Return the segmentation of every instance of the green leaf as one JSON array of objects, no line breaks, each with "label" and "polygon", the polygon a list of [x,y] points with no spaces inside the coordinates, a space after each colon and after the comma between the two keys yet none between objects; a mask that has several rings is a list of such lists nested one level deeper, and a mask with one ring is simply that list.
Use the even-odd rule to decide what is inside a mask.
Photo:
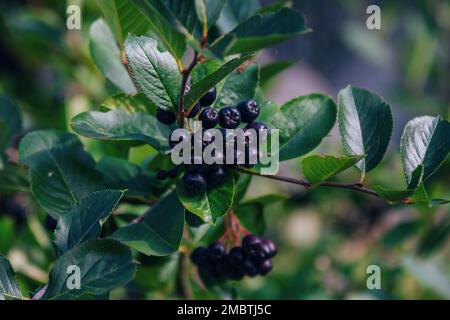
[{"label": "green leaf", "polygon": [[260,114],[258,117],[258,121],[260,121],[264,123],[271,123],[273,119],[279,112],[281,108],[281,106],[271,101],[266,101],[261,104],[260,109]]},{"label": "green leaf", "polygon": [[246,1],[238,0],[227,0],[217,23],[220,29],[223,33],[227,33],[237,26],[240,22],[241,23],[245,21],[251,17],[258,11],[260,7],[259,0],[244,0]]},{"label": "green leaf", "polygon": [[96,169],[103,174],[105,183],[108,187],[117,190],[123,190],[127,189],[126,194],[127,197],[142,197],[147,198],[153,195],[158,195],[162,192],[163,188],[161,181],[157,180],[154,175],[151,175],[139,166],[122,159],[109,157],[103,157],[97,164]]},{"label": "green leaf", "polygon": [[9,262],[4,256],[0,255],[0,300],[18,300],[22,299],[22,294],[18,285],[15,278],[14,270]]},{"label": "green leaf", "polygon": [[136,250],[147,255],[162,256],[170,255],[178,250],[182,238],[184,226],[184,209],[177,197],[176,192],[172,192],[163,198],[153,207],[145,215],[142,221],[125,226],[117,230],[111,237],[126,244]]},{"label": "green leaf", "polygon": [[181,62],[186,48],[185,36],[173,28],[171,22],[174,18],[172,14],[168,10],[160,0],[130,0],[142,13],[146,17],[146,21],[150,24],[152,31],[158,36],[160,41],[170,52],[176,60],[179,66],[181,66]]},{"label": "green leaf", "polygon": [[5,254],[8,253],[12,246],[15,245],[16,233],[17,232],[16,225],[15,221],[10,217],[2,215],[1,217],[0,215],[0,252]]},{"label": "green leaf", "polygon": [[106,23],[102,19],[98,19],[91,25],[90,32],[90,48],[91,54],[96,64],[107,79],[127,94],[136,94],[137,90],[134,85],[130,77],[126,68],[123,64],[121,58],[121,52],[115,40],[114,36]]},{"label": "green leaf", "polygon": [[405,127],[401,140],[401,155],[404,168],[404,172],[408,183],[411,181],[412,173],[419,165],[424,165],[424,173],[423,180],[426,181],[442,164],[450,152],[450,122],[437,117],[424,116],[411,120]]},{"label": "green leaf", "polygon": [[95,169],[95,162],[88,153],[84,151],[83,146],[75,135],[68,133],[63,133],[49,130],[47,131],[38,131],[30,133],[23,138],[20,145],[19,152],[21,162],[29,167],[32,193],[35,199],[44,210],[55,218],[68,213],[74,205],[91,193],[100,189],[101,185],[101,176]]},{"label": "green leaf", "polygon": [[220,15],[225,4],[226,4],[226,0],[221,1],[213,0],[195,0],[195,6],[197,15],[199,20],[202,25],[206,24],[208,28],[212,27],[216,22]]},{"label": "green leaf", "polygon": [[236,216],[244,228],[245,227],[250,233],[254,234],[263,235],[266,229],[266,225],[264,216],[263,211],[264,213],[264,208],[262,204],[258,203],[246,203],[236,207],[234,210]]},{"label": "green leaf", "polygon": [[55,244],[58,254],[62,254],[71,249],[88,240],[93,240],[99,235],[101,228],[101,220],[108,218],[118,204],[124,193],[123,191],[104,190],[92,193],[87,197],[83,199],[76,205],[72,208],[70,212],[58,219],[58,223],[55,232]]},{"label": "green leaf", "polygon": [[101,105],[101,111],[109,111],[119,109],[125,110],[129,113],[146,113],[151,115],[155,115],[157,106],[152,104],[143,94],[138,94],[132,96],[120,93],[107,98]]},{"label": "green leaf", "polygon": [[189,211],[200,217],[205,223],[215,224],[217,219],[225,215],[233,205],[234,198],[236,194],[236,184],[234,176],[230,175],[222,185],[211,189],[208,189],[200,195],[196,196],[191,195],[184,187],[181,180],[177,184],[177,194],[184,207]]},{"label": "green leaf", "polygon": [[115,140],[138,141],[144,142],[159,150],[163,151],[169,148],[168,143],[171,132],[170,128],[158,122],[154,116],[141,113],[129,113],[124,110],[119,109],[104,113],[95,111],[83,113],[78,115],[72,119],[71,127],[77,133],[86,137],[101,140]]},{"label": "green leaf", "polygon": [[259,13],[268,13],[277,11],[285,7],[291,8],[293,5],[293,1],[291,0],[281,0],[265,6],[259,9],[258,12]]},{"label": "green leaf", "polygon": [[[101,296],[108,295],[110,290],[124,286],[134,278],[135,268],[132,262],[132,255],[130,249],[116,241],[110,240],[91,240],[82,244],[67,252],[56,260],[55,264],[50,273],[48,286],[42,299],[45,300],[82,300],[95,298]],[[69,289],[67,285],[74,273],[68,272],[70,266],[76,266],[80,268],[80,289]]]},{"label": "green leaf", "polygon": [[384,99],[379,96],[364,89],[356,88],[349,86],[339,92],[339,107],[338,118],[341,137],[345,149],[348,155],[359,155],[364,154],[367,156],[356,165],[363,173],[368,172],[375,168],[382,159],[388,147],[392,132],[393,124],[393,120],[390,106]]},{"label": "green leaf", "polygon": [[0,169],[0,193],[7,193],[26,192],[30,192],[30,184],[27,173],[23,167],[11,164],[7,164],[2,171]]},{"label": "green leaf", "polygon": [[413,172],[412,179],[406,190],[400,190],[387,188],[380,186],[374,186],[374,190],[383,198],[393,203],[399,202],[413,196],[416,192],[419,186],[422,182],[424,171],[423,165],[419,165],[415,171]]},{"label": "green leaf", "polygon": [[101,10],[107,22],[120,45],[123,44],[128,34],[141,35],[145,34],[149,30],[150,26],[149,22],[145,18],[139,10],[132,5],[131,1],[127,0],[97,0],[97,3]]},{"label": "green leaf", "polygon": [[211,50],[217,54],[228,55],[245,52],[254,52],[287,40],[297,36],[311,31],[307,26],[305,17],[300,13],[289,8],[283,8],[278,11],[264,14],[257,15],[242,23],[224,36],[216,40],[211,46]]},{"label": "green leaf", "polygon": [[389,247],[395,247],[407,239],[418,234],[418,232],[420,229],[420,222],[416,220],[408,221],[400,223],[396,226],[383,235],[382,240],[383,245]]},{"label": "green leaf", "polygon": [[174,58],[169,52],[160,52],[154,39],[146,37],[137,37],[129,36],[125,43],[125,50],[131,74],[140,92],[144,94],[157,106],[167,110],[177,110],[179,93],[182,78]]},{"label": "green leaf", "polygon": [[297,61],[291,61],[285,60],[287,61],[278,61],[265,65],[262,67],[260,72],[261,84],[262,87],[266,87],[269,83],[272,80],[281,73],[288,69],[297,63]]},{"label": "green leaf", "polygon": [[[185,0],[181,1],[177,0],[161,0],[168,12],[164,12],[165,18],[179,31],[186,36],[192,39],[197,28],[198,24],[198,18],[196,12],[196,5],[195,0]],[[157,2],[160,0],[147,0],[147,2]]]},{"label": "green leaf", "polygon": [[326,181],[340,173],[352,167],[364,157],[363,155],[357,155],[348,157],[344,156],[337,157],[329,155],[322,156],[314,155],[303,159],[301,162],[303,169],[304,174],[307,180],[314,186],[316,186],[322,182]]},{"label": "green leaf", "polygon": [[226,78],[222,87],[218,91],[218,96],[216,102],[214,106],[219,109],[226,106],[233,106],[237,105],[241,101],[254,98],[256,90],[258,86],[259,82],[259,65],[254,64],[248,67],[244,72],[240,72],[236,71]]},{"label": "green leaf", "polygon": [[208,75],[198,82],[193,84],[190,91],[186,94],[185,99],[185,109],[188,110],[194,106],[210,89],[219,83],[229,75],[244,62],[249,59],[253,57],[252,53],[247,55],[243,55],[242,57],[233,59],[227,62],[214,72]]},{"label": "green leaf", "polygon": [[319,145],[323,138],[327,136],[333,127],[336,121],[336,106],[331,98],[320,94],[312,94],[291,100],[281,107],[281,112],[275,115],[270,124],[272,128],[279,129],[280,139],[280,161],[283,161],[299,157],[311,151]]},{"label": "green leaf", "polygon": [[[5,96],[0,96],[0,157],[3,152],[8,146],[13,136],[21,131],[22,127],[22,119],[20,109],[16,102]],[[0,160],[0,170],[1,168],[1,158]]]}]

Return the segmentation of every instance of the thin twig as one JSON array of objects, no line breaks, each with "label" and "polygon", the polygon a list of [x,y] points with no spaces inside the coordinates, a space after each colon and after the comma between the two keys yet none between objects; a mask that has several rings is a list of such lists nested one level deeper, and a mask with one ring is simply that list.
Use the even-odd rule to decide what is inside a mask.
[{"label": "thin twig", "polygon": [[[317,185],[320,187],[328,187],[351,190],[371,195],[379,198],[379,194],[375,191],[364,186],[360,183],[347,183],[327,182],[323,182]],[[263,175],[259,173],[247,170],[241,169],[237,169],[237,171],[244,173],[253,175],[269,179],[274,180],[285,182],[301,186],[309,190],[312,186],[311,183],[306,180],[298,179],[276,175]]]},{"label": "thin twig", "polygon": [[189,276],[187,268],[187,263],[188,257],[184,252],[180,252],[178,264],[179,268],[178,270],[177,281],[177,288],[179,293],[184,299],[188,300],[192,300],[193,296],[191,288],[189,282]]},{"label": "thin twig", "polygon": [[198,56],[199,56],[197,52],[195,52],[194,55],[192,62],[190,64],[187,69],[183,71],[182,84],[181,84],[179,101],[178,110],[178,124],[180,128],[183,128],[184,126],[185,111],[184,104],[184,98],[186,91],[186,89],[190,75],[195,66],[197,65],[198,61]]}]

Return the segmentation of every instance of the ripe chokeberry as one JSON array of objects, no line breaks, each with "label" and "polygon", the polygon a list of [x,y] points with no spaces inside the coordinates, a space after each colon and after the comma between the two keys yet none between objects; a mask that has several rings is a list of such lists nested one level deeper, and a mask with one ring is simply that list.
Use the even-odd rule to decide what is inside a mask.
[{"label": "ripe chokeberry", "polygon": [[241,114],[242,121],[246,123],[249,123],[255,120],[256,120],[259,115],[260,111],[260,108],[257,102],[253,100],[246,100],[239,103],[237,107]]},{"label": "ripe chokeberry", "polygon": [[255,277],[259,272],[257,266],[250,260],[248,259],[244,261],[244,265],[245,271],[246,274],[251,277]]},{"label": "ripe chokeberry", "polygon": [[201,103],[197,103],[192,109],[187,116],[187,118],[192,118],[196,117],[199,113],[201,111],[202,107],[200,104]]},{"label": "ripe chokeberry", "polygon": [[200,173],[192,173],[186,172],[183,177],[183,184],[186,190],[193,195],[198,195],[200,194],[206,189],[207,183],[206,179],[204,175]]},{"label": "ripe chokeberry", "polygon": [[207,177],[208,186],[217,186],[221,184],[226,180],[227,174],[225,170],[222,166],[220,166],[215,170],[208,170]]},{"label": "ripe chokeberry", "polygon": [[209,257],[211,261],[216,262],[217,262],[223,259],[226,255],[226,251],[224,245],[220,242],[214,242],[208,247],[209,253]]},{"label": "ripe chokeberry", "polygon": [[208,129],[214,128],[219,122],[219,113],[216,109],[210,108],[205,108],[201,113],[199,118],[202,122],[202,124],[203,128]]},{"label": "ripe chokeberry", "polygon": [[219,118],[220,118],[219,122],[222,128],[231,129],[236,129],[241,123],[241,115],[238,109],[233,107],[225,107],[220,110],[219,114]]},{"label": "ripe chokeberry", "polygon": [[247,129],[254,129],[256,131],[264,130],[268,130],[268,129],[267,125],[261,122],[255,121],[250,123],[244,128]]},{"label": "ripe chokeberry", "polygon": [[171,111],[166,110],[161,108],[158,108],[156,113],[156,117],[158,121],[166,125],[171,125],[175,123],[176,119],[176,118],[175,114]]},{"label": "ripe chokeberry", "polygon": [[278,250],[275,244],[272,240],[266,239],[268,240],[264,240],[264,245],[269,248],[270,252],[269,257],[271,258],[275,256],[276,255]]},{"label": "ripe chokeberry", "polygon": [[200,103],[202,107],[208,107],[212,105],[216,100],[217,96],[217,92],[215,87],[213,87],[200,99]]},{"label": "ripe chokeberry", "polygon": [[260,275],[264,276],[268,274],[272,269],[273,265],[271,260],[269,259],[268,259],[264,261],[258,266],[258,271]]},{"label": "ripe chokeberry", "polygon": [[191,256],[191,260],[195,265],[200,266],[204,266],[208,264],[209,262],[209,251],[207,248],[203,247],[198,247],[192,252]]}]

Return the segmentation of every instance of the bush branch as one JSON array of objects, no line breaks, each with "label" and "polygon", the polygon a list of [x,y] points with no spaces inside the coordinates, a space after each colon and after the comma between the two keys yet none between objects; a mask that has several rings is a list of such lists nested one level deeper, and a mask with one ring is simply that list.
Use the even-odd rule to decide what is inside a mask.
[{"label": "bush branch", "polygon": [[196,53],[195,51],[194,56],[192,61],[186,70],[183,70],[182,75],[183,75],[182,80],[182,84],[181,84],[179,100],[178,111],[178,126],[181,128],[185,127],[184,126],[185,113],[184,102],[184,98],[186,91],[186,89],[190,75],[195,66],[197,65],[199,56],[197,52]]}]

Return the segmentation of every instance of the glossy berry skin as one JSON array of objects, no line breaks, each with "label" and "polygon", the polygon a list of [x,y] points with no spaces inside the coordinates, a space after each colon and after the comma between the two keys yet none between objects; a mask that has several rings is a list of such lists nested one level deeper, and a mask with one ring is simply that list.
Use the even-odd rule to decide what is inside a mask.
[{"label": "glossy berry skin", "polygon": [[227,176],[226,172],[224,168],[220,166],[220,167],[217,168],[217,170],[212,170],[208,172],[207,177],[208,186],[217,186],[221,184],[225,181]]},{"label": "glossy berry skin", "polygon": [[212,262],[217,262],[221,260],[226,256],[226,252],[225,248],[223,244],[219,242],[214,242],[208,247],[209,253],[209,257]]},{"label": "glossy berry skin", "polygon": [[169,176],[169,174],[167,170],[161,170],[159,171],[158,171],[156,175],[157,179],[162,181],[167,179]]},{"label": "glossy berry skin", "polygon": [[216,100],[217,96],[217,92],[215,87],[213,87],[200,99],[200,103],[202,107],[208,107],[212,105]]},{"label": "glossy berry skin", "polygon": [[175,123],[176,119],[176,117],[174,113],[170,111],[165,110],[161,108],[158,108],[156,113],[156,117],[158,121],[166,125],[171,125]]},{"label": "glossy berry skin", "polygon": [[244,128],[247,129],[253,129],[257,131],[264,130],[268,130],[268,129],[267,125],[261,122],[260,122],[255,121],[250,123]]},{"label": "glossy berry skin", "polygon": [[270,258],[274,257],[277,253],[277,248],[275,244],[272,240],[264,240],[263,244],[270,250],[269,258],[270,256]]},{"label": "glossy berry skin", "polygon": [[231,129],[236,129],[241,123],[241,117],[240,113],[238,109],[233,107],[227,107],[220,110],[219,115],[220,120],[219,121],[220,125],[222,128]]},{"label": "glossy berry skin", "polygon": [[269,259],[264,261],[258,266],[258,271],[260,275],[264,276],[266,275],[272,270],[273,266],[272,261]]},{"label": "glossy berry skin", "polygon": [[194,195],[198,195],[202,193],[206,188],[207,184],[207,181],[204,175],[200,173],[190,173],[186,172],[183,177],[183,184],[185,188],[190,194]]},{"label": "glossy berry skin", "polygon": [[257,267],[253,262],[249,260],[245,260],[244,265],[246,275],[251,276],[249,277],[254,277],[258,275],[259,271]]},{"label": "glossy berry skin", "polygon": [[246,100],[239,103],[237,107],[241,114],[242,121],[246,123],[249,123],[255,120],[256,120],[259,115],[260,111],[260,108],[257,102],[253,100]]},{"label": "glossy berry skin", "polygon": [[210,108],[205,108],[201,113],[199,118],[202,123],[203,128],[208,129],[214,128],[219,122],[219,113],[216,109]]},{"label": "glossy berry skin", "polygon": [[200,266],[204,266],[208,264],[209,262],[209,251],[207,248],[203,247],[199,247],[195,249],[191,255],[191,260],[195,265]]},{"label": "glossy berry skin", "polygon": [[199,113],[201,111],[202,107],[200,104],[201,103],[197,103],[192,109],[188,115],[187,114],[187,118],[192,118],[196,117]]},{"label": "glossy berry skin", "polygon": [[242,241],[242,245],[245,251],[245,248],[253,248],[253,247],[262,243],[262,239],[259,237],[255,235],[248,235],[244,237]]}]

